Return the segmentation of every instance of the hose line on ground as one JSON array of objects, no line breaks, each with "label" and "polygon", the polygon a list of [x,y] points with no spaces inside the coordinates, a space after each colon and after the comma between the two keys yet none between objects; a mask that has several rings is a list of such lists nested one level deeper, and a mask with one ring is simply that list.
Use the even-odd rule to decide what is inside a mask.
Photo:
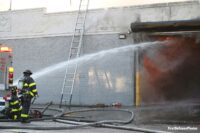
[{"label": "hose line on ground", "polygon": [[[66,112],[64,112],[65,110],[64,109],[56,108],[48,108],[48,110],[49,110],[60,112],[52,116],[44,118],[38,118],[30,119],[30,121],[38,121],[51,120],[59,118],[62,116],[64,116],[62,115]],[[19,122],[20,120],[5,119],[0,119],[0,122]],[[35,108],[30,108],[33,109],[45,109],[41,107],[33,107]]]},{"label": "hose line on ground", "polygon": [[[33,119],[30,121],[35,121],[50,120],[57,121],[57,122],[69,124],[69,120],[63,117],[67,115],[67,114],[71,114],[80,112],[97,111],[118,111],[127,112],[131,114],[131,117],[128,119],[123,121],[121,120],[104,120],[90,123],[84,122],[76,122],[72,123],[73,121],[71,120],[71,124],[75,124],[76,125],[64,126],[45,127],[39,126],[29,126],[25,127],[13,126],[4,126],[0,125],[0,129],[20,129],[39,130],[59,130],[74,129],[86,127],[90,126],[99,127],[111,128],[116,129],[127,130],[144,132],[153,133],[169,133],[169,132],[153,130],[143,128],[131,127],[115,125],[112,124],[128,124],[132,122],[134,118],[134,114],[132,111],[123,109],[103,109],[99,108],[91,109],[86,109],[74,111],[66,112],[64,114],[64,110],[62,109],[53,108],[49,108],[49,110],[59,111],[60,113],[53,116],[49,118],[43,118]],[[34,108],[37,109],[44,109],[42,108]]]},{"label": "hose line on ground", "polygon": [[90,123],[82,122],[76,122],[64,120],[57,119],[55,120],[54,121],[67,124],[73,124],[78,126],[76,127],[85,127],[89,126],[100,127],[108,128],[117,129],[123,130],[136,131],[148,133],[170,133],[170,132],[155,130],[148,129],[144,128],[133,127],[127,126],[111,125],[113,123],[109,124],[105,124],[107,123],[111,123],[109,122],[104,122],[102,121]]},{"label": "hose line on ground", "polygon": [[86,109],[74,111],[72,111],[64,113],[64,116],[68,114],[78,113],[82,112],[95,111],[118,111],[127,112],[131,114],[131,117],[127,120],[122,121],[120,120],[106,120],[95,122],[89,123],[83,121],[85,120],[82,120],[82,122],[74,120],[76,121],[74,121],[68,120],[64,118],[61,117],[61,119],[55,119],[54,121],[67,124],[73,124],[78,126],[82,125],[82,127],[88,126],[103,127],[117,129],[125,130],[136,131],[151,133],[168,133],[170,132],[162,131],[154,130],[142,128],[134,127],[123,126],[115,125],[112,124],[128,124],[132,122],[134,118],[134,113],[132,111],[123,109],[106,109],[102,108],[104,109],[94,108],[96,109]]}]

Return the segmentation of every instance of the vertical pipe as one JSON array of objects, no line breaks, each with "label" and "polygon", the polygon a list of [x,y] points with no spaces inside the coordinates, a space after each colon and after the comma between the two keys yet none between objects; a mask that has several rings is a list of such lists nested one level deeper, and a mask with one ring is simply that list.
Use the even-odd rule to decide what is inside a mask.
[{"label": "vertical pipe", "polygon": [[4,81],[5,83],[5,90],[8,90],[8,69],[7,65],[4,67],[5,71]]},{"label": "vertical pipe", "polygon": [[10,5],[9,9],[11,12],[12,8],[12,0],[10,0]]},{"label": "vertical pipe", "polygon": [[133,73],[133,105],[136,106],[136,61],[137,51],[135,48],[134,52],[134,56],[133,59],[134,57],[133,61],[134,59],[133,66],[134,67],[133,70],[134,68]]},{"label": "vertical pipe", "polygon": [[135,51],[135,104],[136,108],[138,106],[140,106],[141,102],[141,82],[140,84],[141,80],[140,65],[140,47],[138,47]]}]

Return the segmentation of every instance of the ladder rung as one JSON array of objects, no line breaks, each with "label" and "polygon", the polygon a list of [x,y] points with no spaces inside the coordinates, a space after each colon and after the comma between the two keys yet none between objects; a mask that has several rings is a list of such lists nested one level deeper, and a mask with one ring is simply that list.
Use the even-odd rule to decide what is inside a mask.
[{"label": "ladder rung", "polygon": [[73,82],[75,80],[68,80],[70,79],[66,80],[66,82]]},{"label": "ladder rung", "polygon": [[79,44],[80,40],[80,38],[76,38],[78,39],[74,39],[72,43],[75,44]]},{"label": "ladder rung", "polygon": [[73,42],[78,43],[80,42],[80,38],[76,36],[73,41]]},{"label": "ladder rung", "polygon": [[81,32],[77,32],[77,31],[73,34],[76,36],[81,36]]},{"label": "ladder rung", "polygon": [[74,37],[76,37],[76,38],[81,36],[79,35],[75,35],[74,33]]},{"label": "ladder rung", "polygon": [[68,101],[69,100],[71,95],[73,94],[69,93],[65,93],[64,95],[66,95],[64,97],[66,98],[64,99]]},{"label": "ladder rung", "polygon": [[71,55],[77,55],[77,52],[72,52]]},{"label": "ladder rung", "polygon": [[85,13],[84,12],[80,12],[78,15],[78,18],[83,18],[84,20],[85,16]]},{"label": "ladder rung", "polygon": [[74,69],[74,65],[69,65],[68,64],[67,69]]},{"label": "ladder rung", "polygon": [[[63,87],[66,89],[71,89],[72,88],[72,84],[68,85],[70,84],[68,84]],[[65,93],[66,93],[66,92],[65,91]]]},{"label": "ladder rung", "polygon": [[77,22],[76,24],[80,24],[79,25],[84,23],[80,22]]},{"label": "ladder rung", "polygon": [[79,30],[75,30],[75,32],[79,31],[79,32],[83,30],[83,24],[79,23],[77,25],[79,26],[76,26],[76,29],[81,29]]},{"label": "ladder rung", "polygon": [[74,75],[74,73],[68,73],[65,75]]},{"label": "ladder rung", "polygon": [[[74,32],[74,37],[80,37],[82,35],[78,32]],[[76,34],[77,33],[79,34]]]},{"label": "ladder rung", "polygon": [[74,43],[74,45],[72,48],[71,46],[71,50],[76,51],[77,51],[78,48],[79,50],[79,45],[77,46],[76,47],[75,44],[77,45],[79,43]]},{"label": "ladder rung", "polygon": [[79,28],[78,30],[76,27],[75,31],[78,31],[83,30]]},{"label": "ladder rung", "polygon": [[70,59],[74,59],[78,56],[71,56]]},{"label": "ladder rung", "polygon": [[71,53],[71,58],[74,58],[78,55],[76,53]]},{"label": "ladder rung", "polygon": [[81,35],[81,32],[77,33],[79,32],[75,32],[74,35],[74,40],[75,40],[79,41],[76,39],[80,39]]},{"label": "ladder rung", "polygon": [[79,43],[81,41],[73,41],[73,43]]},{"label": "ladder rung", "polygon": [[72,94],[69,92],[64,92],[61,94],[70,95]]},{"label": "ladder rung", "polygon": [[[72,85],[71,84],[73,80],[69,81],[70,80],[66,81],[66,83],[67,81],[66,86],[68,85]],[[68,77],[72,79],[75,77]],[[74,78],[74,80],[75,80],[75,79]]]},{"label": "ladder rung", "polygon": [[[73,79],[74,77],[75,76],[71,77],[67,77]],[[70,81],[66,83],[71,83],[71,81]]]},{"label": "ladder rung", "polygon": [[81,13],[82,11],[85,15],[85,12],[88,10],[84,9],[88,7],[81,7],[80,10]]},{"label": "ladder rung", "polygon": [[85,3],[82,3],[80,9],[84,7],[85,8],[87,8],[87,4],[86,6]]},{"label": "ladder rung", "polygon": [[79,14],[81,12],[85,13],[87,10],[87,6],[85,5],[81,5],[83,6],[78,9],[80,9]]},{"label": "ladder rung", "polygon": [[65,88],[71,88],[73,86],[66,85]]},{"label": "ladder rung", "polygon": [[[72,91],[70,91],[72,88],[72,86],[64,86],[65,91],[62,93],[70,93]],[[69,91],[66,91],[67,90]]]},{"label": "ladder rung", "polygon": [[75,31],[76,33],[80,33],[80,31],[84,30],[80,28],[78,28],[76,27]]},{"label": "ladder rung", "polygon": [[86,12],[87,10],[86,11],[87,7],[86,5],[82,5],[82,7],[80,7],[80,12]]},{"label": "ladder rung", "polygon": [[67,103],[68,102],[69,104],[70,100],[70,96],[67,100],[64,100],[64,103]]},{"label": "ladder rung", "polygon": [[70,49],[78,49],[80,47],[73,47]]},{"label": "ladder rung", "polygon": [[84,20],[85,17],[81,15],[79,15],[78,18],[78,20]]},{"label": "ladder rung", "polygon": [[77,32],[77,30],[74,34],[74,36],[77,36],[74,38],[79,39],[80,39],[81,33],[82,32]]},{"label": "ladder rung", "polygon": [[85,19],[85,15],[82,13],[83,14],[79,14],[77,18],[79,20],[84,20]]},{"label": "ladder rung", "polygon": [[72,53],[69,55],[76,55],[78,53]]},{"label": "ladder rung", "polygon": [[[80,7],[84,6],[87,7],[87,4],[84,0],[83,2],[82,0],[81,5]],[[85,2],[85,3],[84,4],[84,2]]]},{"label": "ladder rung", "polygon": [[[75,72],[75,68],[68,68],[68,72],[70,73],[74,73]],[[67,74],[66,73],[66,75],[67,75]]]},{"label": "ladder rung", "polygon": [[72,74],[66,74],[66,76],[70,76],[74,74],[75,73],[75,69],[74,71],[69,71],[67,72]]},{"label": "ladder rung", "polygon": [[72,73],[71,75],[67,75],[72,77],[68,77],[69,78],[74,78],[72,76],[74,75]]},{"label": "ladder rung", "polygon": [[73,56],[77,54],[77,51],[73,51],[73,53],[71,50],[70,56]]},{"label": "ladder rung", "polygon": [[81,17],[80,15],[77,19],[77,22],[83,21],[85,17],[81,15]]},{"label": "ladder rung", "polygon": [[[73,74],[69,75],[72,76],[73,76]],[[67,77],[70,78],[74,78],[72,77]]]},{"label": "ladder rung", "polygon": [[[73,77],[67,77],[71,79],[68,80],[73,80]],[[67,76],[67,75],[66,74],[66,76]],[[67,80],[66,79],[66,81],[67,81]]]},{"label": "ladder rung", "polygon": [[80,2],[88,2],[90,0],[83,0]]},{"label": "ladder rung", "polygon": [[[79,43],[73,43],[73,47],[79,47]],[[77,50],[76,48],[72,48],[71,46],[71,52],[76,51],[74,50],[78,51]]]},{"label": "ladder rung", "polygon": [[71,53],[71,58],[73,58],[77,57],[77,53]]},{"label": "ladder rung", "polygon": [[74,55],[78,53],[77,49],[76,51],[71,52],[71,55]]}]

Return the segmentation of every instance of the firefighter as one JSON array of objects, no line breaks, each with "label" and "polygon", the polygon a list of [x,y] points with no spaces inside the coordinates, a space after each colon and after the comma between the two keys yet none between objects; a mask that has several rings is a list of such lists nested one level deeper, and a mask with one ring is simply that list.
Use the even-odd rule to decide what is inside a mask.
[{"label": "firefighter", "polygon": [[20,114],[22,109],[21,104],[21,102],[17,95],[17,89],[14,85],[11,90],[11,99],[9,101],[9,111],[8,115],[9,113],[8,117],[14,120],[16,120],[20,118]]},{"label": "firefighter", "polygon": [[31,122],[29,120],[29,111],[31,103],[32,98],[38,96],[38,93],[36,88],[36,84],[32,77],[31,78],[32,72],[30,70],[26,70],[22,73],[24,74],[23,85],[21,92],[22,94],[22,98],[21,96],[22,101],[22,105],[21,120],[22,123],[27,123]]}]

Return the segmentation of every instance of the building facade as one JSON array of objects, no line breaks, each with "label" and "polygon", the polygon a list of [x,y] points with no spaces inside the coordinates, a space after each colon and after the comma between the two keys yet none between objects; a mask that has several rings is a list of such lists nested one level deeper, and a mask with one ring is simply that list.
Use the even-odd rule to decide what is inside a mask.
[{"label": "building facade", "polygon": [[[79,62],[79,67],[76,79],[75,89],[73,95],[72,104],[81,105],[93,105],[101,103],[109,105],[115,102],[119,102],[123,105],[135,105],[135,100],[134,55],[134,50],[125,47],[129,45],[136,45],[135,41],[134,34],[130,33],[130,24],[136,21],[147,22],[158,21],[185,20],[196,19],[200,18],[200,4],[197,2],[185,2],[137,6],[114,8],[92,10],[88,11],[85,28],[85,34],[83,40],[83,46],[81,52],[81,56],[97,53],[90,58],[87,56]],[[42,70],[43,74],[36,78],[37,86],[40,96],[37,101],[39,103],[46,103],[50,101],[56,103],[60,102],[61,91],[65,70],[65,66],[69,51],[70,43],[74,29],[77,12],[46,13],[44,9],[34,9],[0,12],[0,43],[5,44],[13,48],[13,63],[15,70],[15,81],[22,76],[22,72],[26,69],[30,69],[37,74],[37,72]],[[119,38],[121,34],[126,36],[124,39]],[[115,49],[113,48],[124,47],[121,49]]]}]

